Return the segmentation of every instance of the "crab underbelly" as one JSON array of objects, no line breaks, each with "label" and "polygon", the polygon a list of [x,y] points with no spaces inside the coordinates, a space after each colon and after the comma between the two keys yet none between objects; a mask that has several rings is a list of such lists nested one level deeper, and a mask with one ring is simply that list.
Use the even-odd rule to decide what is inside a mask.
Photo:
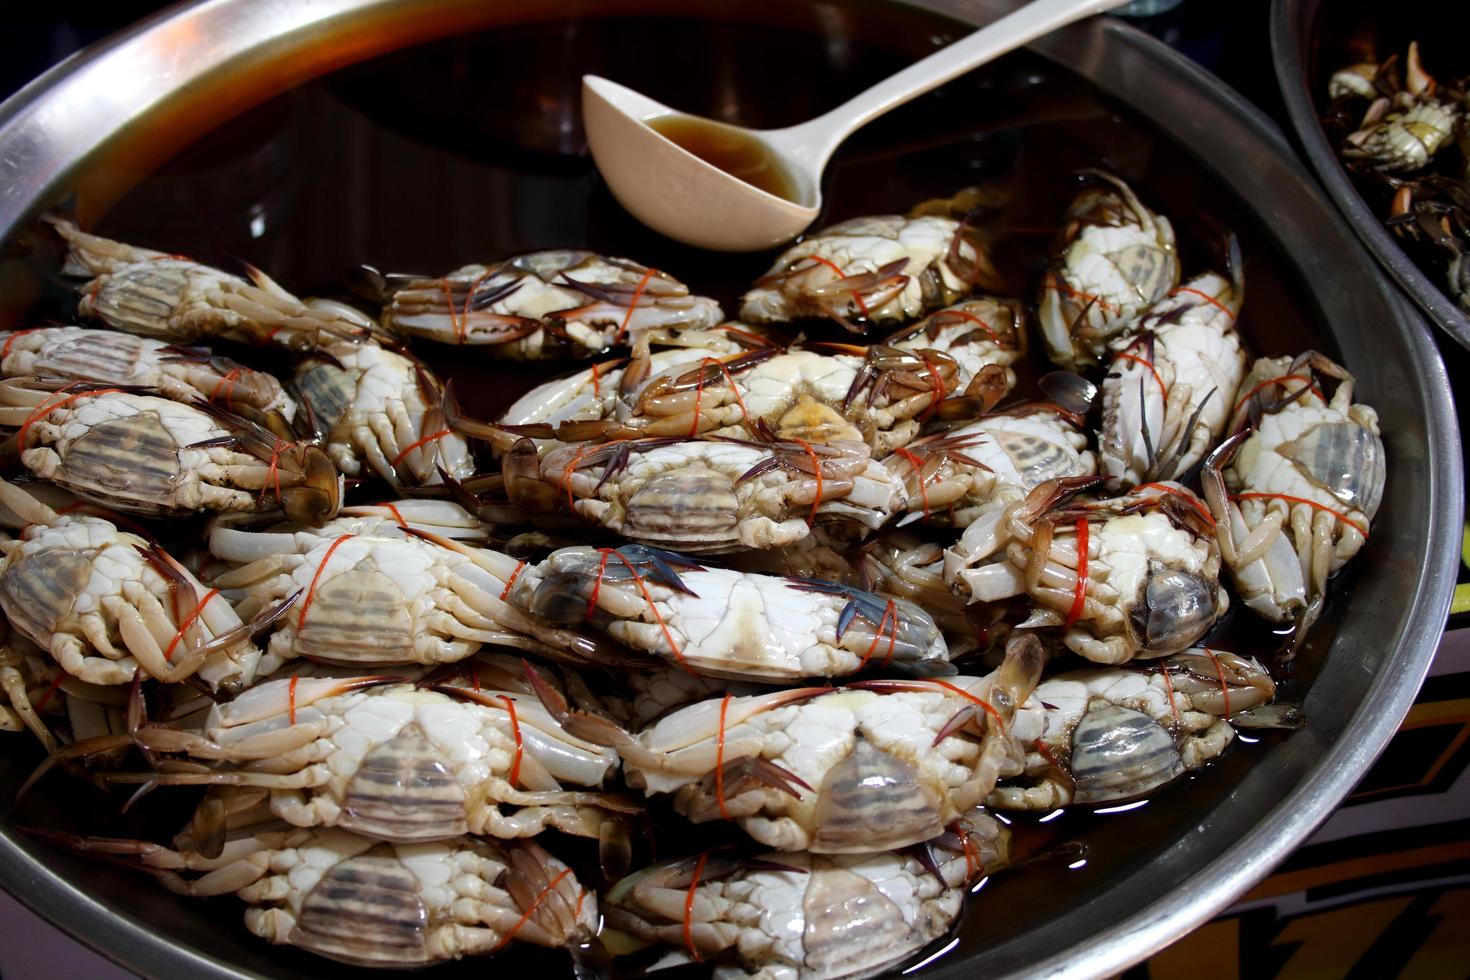
[{"label": "crab underbelly", "polygon": [[359,567],[335,576],[320,585],[312,596],[304,622],[298,626],[292,647],[297,655],[330,663],[367,666],[400,664],[414,660],[414,624],[404,593],[393,580],[377,569]]}]

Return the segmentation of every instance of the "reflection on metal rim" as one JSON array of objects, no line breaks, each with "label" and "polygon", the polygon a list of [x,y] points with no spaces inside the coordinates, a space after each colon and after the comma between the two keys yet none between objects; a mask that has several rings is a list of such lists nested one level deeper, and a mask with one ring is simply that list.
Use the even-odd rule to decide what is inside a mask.
[{"label": "reflection on metal rim", "polygon": [[1271,47],[1276,72],[1291,123],[1311,165],[1350,224],[1384,268],[1388,270],[1410,297],[1443,329],[1462,346],[1470,350],[1470,319],[1402,248],[1357,191],[1321,128],[1309,76],[1309,48],[1321,0],[1274,0],[1271,21]]},{"label": "reflection on metal rim", "polygon": [[[1413,556],[1400,574],[1361,574],[1329,657],[1306,702],[1311,725],[1260,761],[1226,804],[1211,812],[1170,852],[1173,860],[1152,862],[1111,886],[1104,897],[1052,918],[1039,909],[1037,928],[983,951],[958,950],[923,971],[926,976],[970,976],[981,962],[988,976],[1102,977],[1118,973],[1209,918],[1260,880],[1323,820],[1363,774],[1404,716],[1435,651],[1453,584],[1456,554],[1428,543],[1458,539],[1463,492],[1459,443],[1444,369],[1421,321],[1374,275],[1371,261],[1269,121],[1206,73],[1153,39],[1118,22],[1102,20],[1076,26],[1033,45],[1034,50],[1071,68],[1171,135],[1258,214],[1269,216],[1274,234],[1317,305],[1364,398],[1378,406],[1396,468],[1373,544],[1380,558]],[[0,239],[9,235],[27,215],[49,205],[84,160],[130,124],[174,100],[219,91],[218,80],[236,69],[295,58],[282,86],[426,36],[422,30],[383,31],[384,24],[438,23],[410,0],[327,0],[309,5],[214,0],[147,23],[116,40],[62,64],[0,107]],[[253,976],[85,894],[51,870],[51,855],[6,831],[0,833],[0,883],[63,928],[144,976]],[[478,9],[482,20],[516,16],[526,0],[471,5],[462,0],[440,0],[435,8]],[[964,19],[977,20],[976,5],[959,0],[928,0],[920,5]]]}]

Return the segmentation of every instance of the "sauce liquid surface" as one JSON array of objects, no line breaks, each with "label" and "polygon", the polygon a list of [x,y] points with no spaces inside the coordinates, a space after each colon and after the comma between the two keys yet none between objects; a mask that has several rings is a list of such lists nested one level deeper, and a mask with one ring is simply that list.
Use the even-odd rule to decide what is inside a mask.
[{"label": "sauce liquid surface", "polygon": [[670,115],[647,120],[649,127],[696,157],[760,190],[787,200],[795,200],[795,192],[791,181],[778,161],[763,144],[736,130],[688,116]]},{"label": "sauce liquid surface", "polygon": [[[92,166],[131,185],[91,231],[237,270],[243,260],[261,267],[298,295],[346,298],[347,271],[366,261],[386,271],[434,275],[536,248],[584,247],[665,269],[734,314],[741,292],[768,269],[775,253],[736,255],[695,250],[655,235],[621,210],[596,174],[576,117],[581,73],[600,74],[702,115],[760,129],[791,125],[814,116],[972,29],[913,7],[865,0],[807,5],[756,1],[711,18],[594,16],[504,26],[382,56],[299,87],[221,125],[148,175],[112,174],[106,153]],[[1072,73],[1020,51],[908,104],[860,131],[839,150],[823,177],[824,203],[816,228],[862,214],[893,213],[974,185],[1003,206],[984,227],[1010,292],[1033,303],[1050,247],[1083,168],[1105,167],[1128,179],[1147,205],[1169,216],[1178,234],[1185,277],[1219,265],[1219,224],[1241,236],[1247,295],[1239,325],[1254,355],[1333,349],[1262,225],[1186,151]],[[1046,936],[1051,918],[1084,907],[1097,912],[1100,930],[1125,912],[1108,889],[1136,867],[1190,851],[1193,828],[1230,796],[1277,739],[1269,732],[1260,745],[1237,744],[1204,772],[1171,785],[1143,807],[1119,815],[1072,810],[1051,821],[1015,816],[1015,856],[1026,859],[1078,838],[1088,845],[1087,861],[1047,860],[990,880],[969,902],[959,928],[960,946],[935,967],[972,955],[989,971],[1017,967],[1017,940]],[[182,904],[141,878],[103,866],[85,880],[102,898],[207,949],[228,941],[230,961],[268,976],[348,977],[360,973],[292,948],[270,947],[244,931],[238,901]],[[185,821],[192,794],[154,792],[122,819],[86,787],[57,776],[25,800],[18,821],[108,835],[163,839]],[[454,384],[467,413],[493,419],[531,386],[576,369],[576,365],[499,362],[481,348],[416,344],[414,350]],[[0,325],[71,318],[77,295],[56,277],[61,250],[39,231],[0,282]],[[656,803],[653,833],[660,859],[743,840],[739,831],[717,822],[691,826]],[[1276,644],[1259,622],[1236,605],[1210,644],[1262,656]],[[517,945],[496,957],[492,968],[508,975],[568,975],[565,954]],[[1283,697],[1299,699],[1334,631],[1331,601]],[[552,834],[546,844],[594,881],[595,845]],[[710,70],[675,71],[655,52],[700,51]],[[471,959],[434,968],[434,978],[483,976],[486,960]],[[1021,364],[1023,393],[1048,367],[1033,329],[1031,361]],[[851,340],[835,325],[806,323],[809,338]],[[141,138],[170,139],[165,119]],[[708,975],[708,965],[659,975]],[[261,364],[261,353],[221,347]],[[187,524],[171,547],[189,545]]]}]

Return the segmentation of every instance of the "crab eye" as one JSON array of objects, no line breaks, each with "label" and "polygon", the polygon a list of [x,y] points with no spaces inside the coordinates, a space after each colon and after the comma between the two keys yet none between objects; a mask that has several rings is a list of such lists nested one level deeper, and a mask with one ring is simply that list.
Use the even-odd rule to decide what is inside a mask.
[{"label": "crab eye", "polygon": [[1168,566],[1156,560],[1151,560],[1143,591],[1142,602],[1134,609],[1133,624],[1147,652],[1155,654],[1168,654],[1187,648],[1208,630],[1217,616],[1215,590],[1207,579],[1197,574]]}]

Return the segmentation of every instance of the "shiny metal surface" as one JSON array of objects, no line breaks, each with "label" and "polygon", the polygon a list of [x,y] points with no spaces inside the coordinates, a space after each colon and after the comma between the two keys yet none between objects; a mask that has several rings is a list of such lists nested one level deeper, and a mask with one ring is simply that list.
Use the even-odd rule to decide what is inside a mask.
[{"label": "shiny metal surface", "polygon": [[1321,0],[1274,0],[1271,21],[1271,45],[1276,74],[1293,128],[1310,163],[1337,206],[1370,251],[1423,311],[1462,346],[1470,350],[1470,319],[1440,287],[1439,282],[1411,258],[1359,194],[1320,125],[1316,95],[1311,89],[1313,74],[1313,37]]},{"label": "shiny metal surface", "polygon": [[[1392,466],[1379,521],[1359,562],[1326,664],[1305,699],[1309,726],[1266,753],[1220,806],[1199,816],[1160,860],[1141,863],[1093,900],[1073,904],[1059,913],[1038,902],[1034,926],[985,949],[959,948],[920,975],[1100,977],[1118,973],[1209,918],[1256,883],[1330,813],[1363,774],[1404,716],[1434,653],[1452,589],[1463,494],[1460,447],[1444,369],[1423,322],[1377,274],[1371,259],[1268,120],[1187,60],[1120,22],[1095,20],[1039,42],[1034,49],[1076,71],[1169,134],[1267,222],[1296,279],[1331,327],[1331,346],[1358,378],[1360,396],[1379,409]],[[384,20],[429,6],[404,0],[327,0],[308,4],[257,0],[215,0],[181,10],[58,67],[0,107],[0,237],[65,193],[68,175],[95,149],[175,93],[253,64],[291,60],[295,79],[422,37],[409,28],[386,34]],[[0,883],[49,919],[133,970],[148,976],[338,976],[346,971],[295,951],[270,948],[218,923],[238,913],[229,901],[211,908],[161,895],[147,882],[55,852],[5,827],[0,828]],[[964,0],[931,0],[923,5],[969,20],[986,19]],[[0,779],[0,798],[8,798],[13,772]],[[193,38],[185,58],[176,42]]]}]

